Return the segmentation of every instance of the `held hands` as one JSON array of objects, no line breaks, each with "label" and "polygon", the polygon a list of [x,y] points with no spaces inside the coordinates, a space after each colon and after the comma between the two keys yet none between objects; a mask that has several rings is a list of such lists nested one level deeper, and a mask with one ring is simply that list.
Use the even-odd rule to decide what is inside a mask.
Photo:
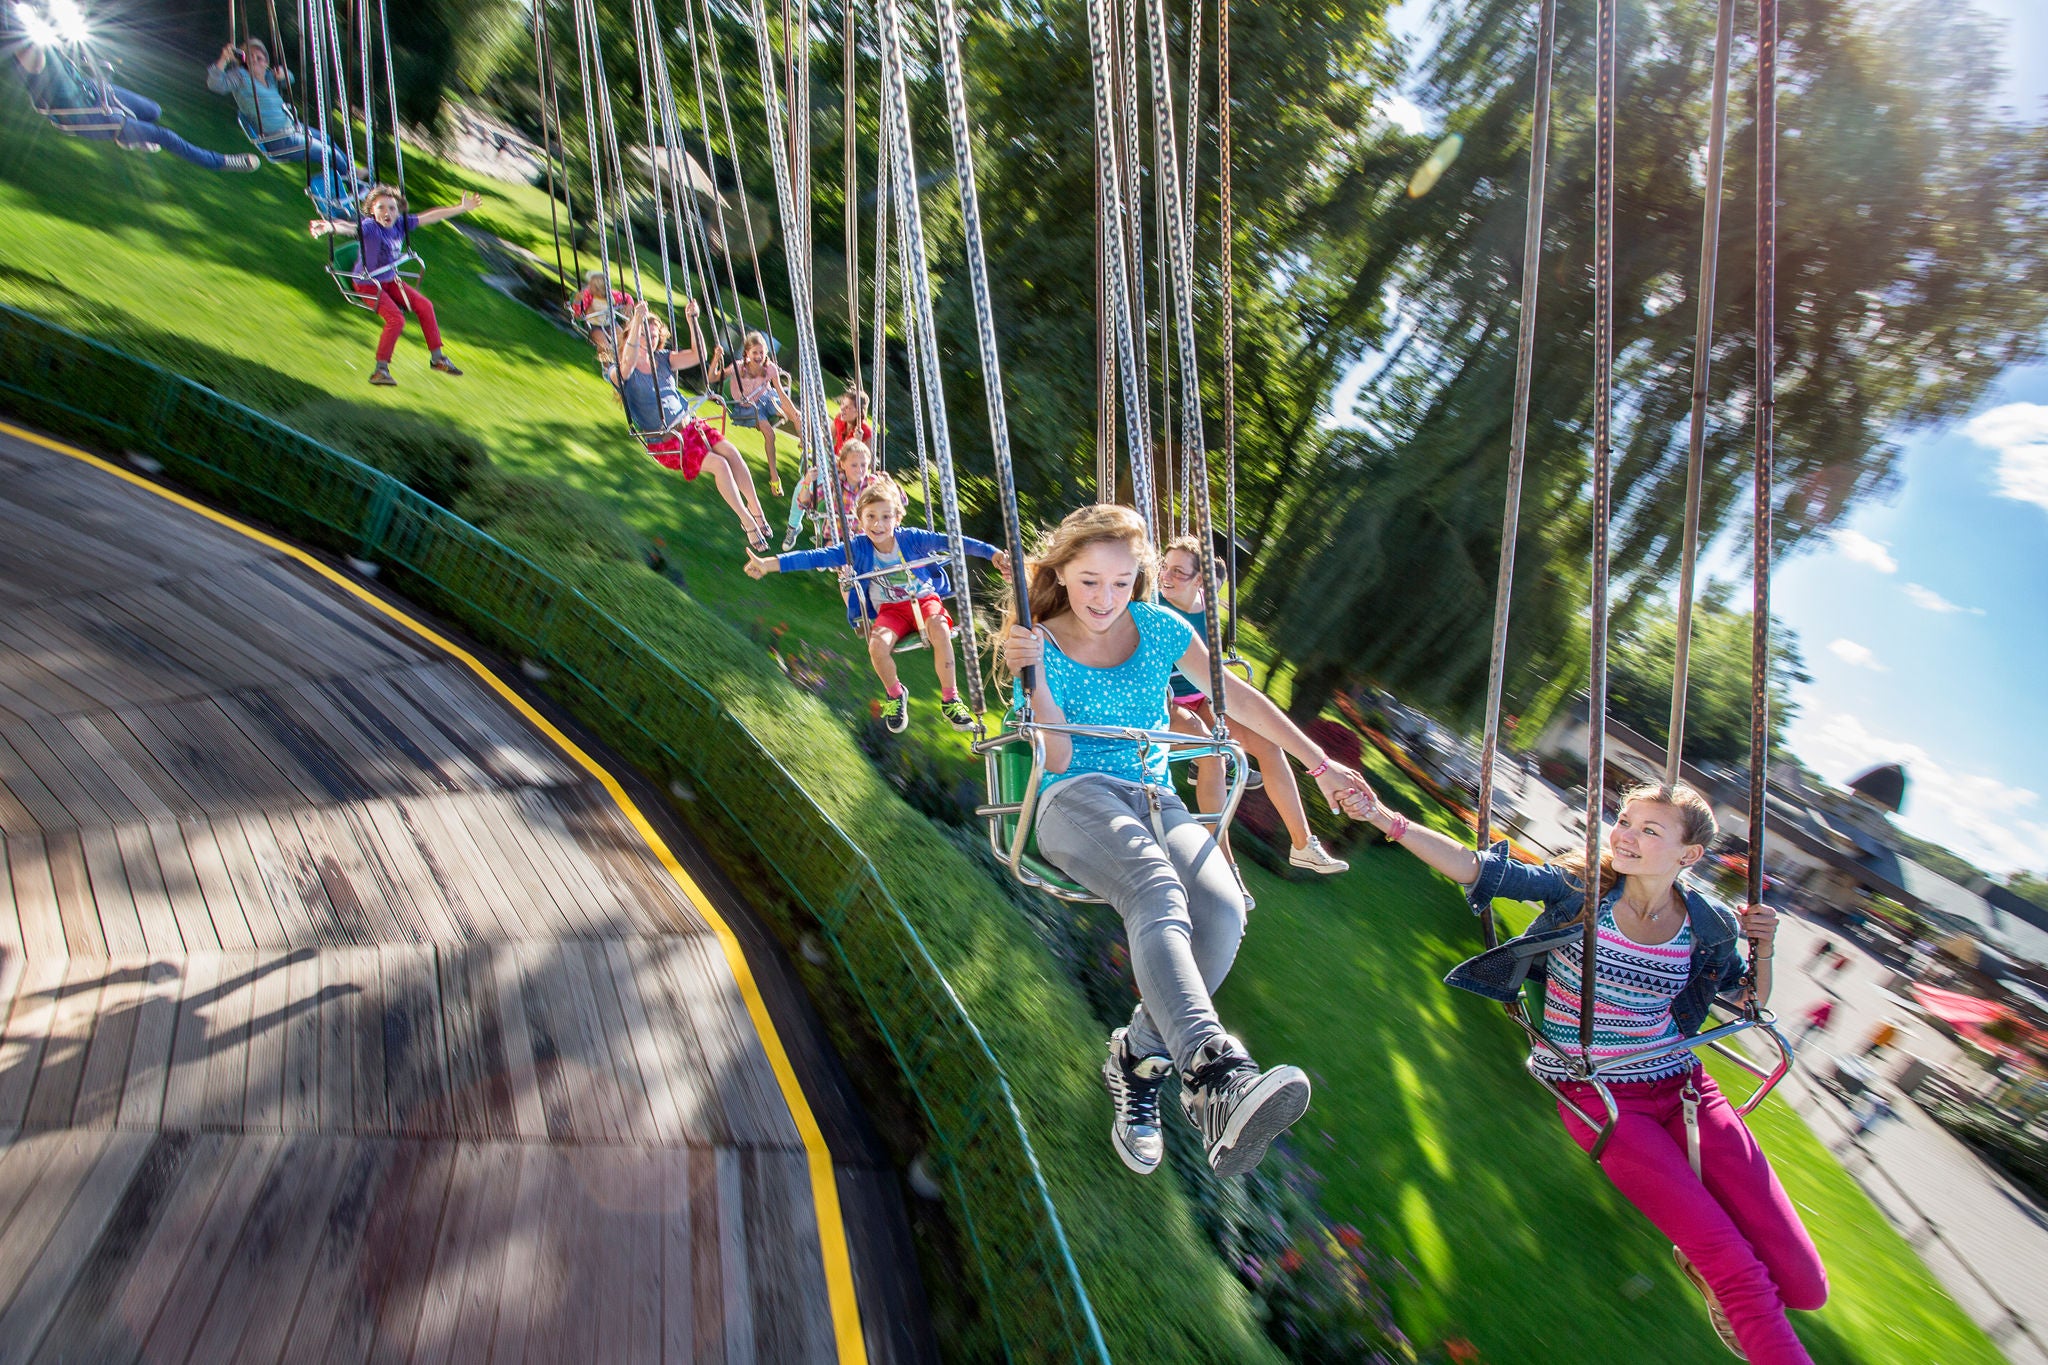
[{"label": "held hands", "polygon": [[992,557],[991,561],[999,574],[1006,582],[1011,581],[1011,564],[1006,551],[998,550]]},{"label": "held hands", "polygon": [[1773,953],[1778,921],[1778,913],[1767,904],[1745,905],[1738,908],[1738,916],[1743,935],[1751,942],[1753,960],[1760,961],[1768,959]]},{"label": "held hands", "polygon": [[1353,820],[1366,820],[1379,808],[1377,798],[1364,777],[1355,770],[1334,760],[1329,760],[1323,772],[1314,779],[1333,813],[1340,813]]}]

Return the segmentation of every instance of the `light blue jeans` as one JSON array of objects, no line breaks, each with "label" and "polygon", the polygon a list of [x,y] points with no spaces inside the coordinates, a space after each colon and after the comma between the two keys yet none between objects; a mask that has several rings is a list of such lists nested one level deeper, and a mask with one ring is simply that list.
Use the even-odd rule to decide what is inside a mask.
[{"label": "light blue jeans", "polygon": [[1209,833],[1171,791],[1094,773],[1059,781],[1044,793],[1035,822],[1039,852],[1062,871],[1110,903],[1124,921],[1140,998],[1129,1025],[1128,1045],[1135,1055],[1167,1054],[1184,1073],[1205,1041],[1225,1032],[1211,1000],[1232,966],[1245,926],[1243,894],[1235,875]]}]

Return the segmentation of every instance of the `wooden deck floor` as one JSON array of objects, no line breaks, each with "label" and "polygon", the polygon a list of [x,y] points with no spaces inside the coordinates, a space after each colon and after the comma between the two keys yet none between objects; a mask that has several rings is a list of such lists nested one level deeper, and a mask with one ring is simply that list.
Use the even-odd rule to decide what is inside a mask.
[{"label": "wooden deck floor", "polygon": [[0,439],[0,1233],[0,1361],[822,1361],[838,1359],[804,1148],[718,941],[604,791],[470,673],[280,555],[67,457]]}]

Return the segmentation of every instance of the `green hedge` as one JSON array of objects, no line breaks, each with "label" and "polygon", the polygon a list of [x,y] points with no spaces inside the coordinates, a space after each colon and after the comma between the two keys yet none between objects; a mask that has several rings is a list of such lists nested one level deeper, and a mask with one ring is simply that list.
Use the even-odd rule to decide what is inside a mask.
[{"label": "green hedge", "polygon": [[608,742],[660,783],[682,782],[697,795],[692,820],[723,861],[765,868],[771,895],[755,897],[785,940],[818,931],[832,950],[839,992],[863,1009],[914,1106],[963,1241],[974,1321],[941,1323],[951,1353],[965,1360],[1274,1360],[1241,1289],[1210,1252],[1173,1182],[1130,1180],[1109,1154],[1102,1097],[1075,1060],[1101,1047],[1099,1029],[998,893],[940,834],[893,794],[816,700],[787,685],[768,658],[691,599],[632,561],[628,538],[565,532],[518,482],[473,477],[464,506],[499,526],[522,554],[375,470],[183,379],[10,309],[0,309],[0,394],[30,422],[152,457],[184,483],[321,546],[382,562],[398,589],[451,615],[488,643],[547,665],[553,690]]}]

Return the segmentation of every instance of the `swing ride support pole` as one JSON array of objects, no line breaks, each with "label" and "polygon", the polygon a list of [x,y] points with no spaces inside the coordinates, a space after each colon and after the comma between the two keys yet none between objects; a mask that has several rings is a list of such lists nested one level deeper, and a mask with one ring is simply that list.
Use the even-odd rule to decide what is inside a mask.
[{"label": "swing ride support pole", "polygon": [[791,131],[785,128],[764,0],[751,0],[756,53],[785,250],[797,336],[800,395],[798,401],[801,432],[808,459],[813,461],[824,483],[841,546],[849,543],[849,532],[835,461],[830,458],[830,427],[816,333],[808,236],[789,157]]},{"label": "swing ride support pole", "polygon": [[[1112,264],[1107,273],[1115,344],[1131,469],[1133,506],[1149,529],[1154,523],[1149,430],[1141,340],[1135,335],[1125,230],[1122,160],[1113,108],[1116,73],[1113,51],[1114,39],[1108,9],[1113,0],[1087,0],[1099,173],[1105,200],[1106,257]],[[1006,505],[1006,515],[1014,515],[1014,502]]]},{"label": "swing ride support pole", "polygon": [[[905,300],[906,313],[915,317],[916,342],[932,400],[931,435],[953,572],[957,575],[963,629],[969,659],[978,658],[978,637],[967,575],[948,420],[943,404],[930,293],[926,243],[917,191],[917,171],[911,131],[900,7],[896,0],[880,0],[884,95],[901,219],[901,239],[910,261],[911,296]],[[975,179],[956,12],[952,0],[937,0],[938,38],[963,222],[964,247],[975,314],[999,494],[1004,505],[1006,542],[1021,573],[1021,530],[1014,525],[1016,494]],[[978,717],[986,710],[980,669],[966,669],[972,708]]]},{"label": "swing ride support pole", "polygon": [[1582,1061],[1591,1050],[1593,1035],[1600,866],[1604,811],[1605,726],[1608,685],[1608,600],[1613,331],[1613,220],[1615,164],[1616,0],[1598,0],[1595,95],[1594,315],[1593,440],[1591,495],[1591,591],[1589,630],[1588,748],[1586,788],[1585,902],[1582,959],[1580,1042]]},{"label": "swing ride support pole", "polygon": [[1184,216],[1188,201],[1183,195],[1176,152],[1176,131],[1170,93],[1167,33],[1164,0],[1146,0],[1147,27],[1155,118],[1155,167],[1161,181],[1160,199],[1167,212],[1165,231],[1172,296],[1169,302],[1177,344],[1186,467],[1200,487],[1190,489],[1193,519],[1201,546],[1199,556],[1205,590],[1205,644],[1209,654],[1210,690],[1217,740],[1226,739],[1226,671],[1220,633],[1219,592],[1202,420],[1194,320],[1194,284],[1190,249],[1193,233]]},{"label": "swing ride support pole", "polygon": [[[1772,548],[1775,387],[1775,257],[1777,244],[1776,75],[1778,29],[1778,0],[1758,0],[1756,123],[1756,310],[1755,431],[1753,464],[1751,725],[1748,839],[1747,904],[1763,903],[1767,772],[1769,758],[1770,580]],[[1757,967],[1754,941],[1745,980],[1753,996]]]},{"label": "swing ride support pole", "polygon": [[1218,12],[1219,233],[1219,290],[1221,297],[1221,331],[1220,354],[1223,370],[1223,438],[1225,454],[1225,522],[1227,610],[1223,643],[1227,663],[1237,659],[1237,615],[1238,591],[1234,283],[1234,231],[1232,174],[1233,140],[1230,16],[1231,0],[1217,0]]},{"label": "swing ride support pole", "polygon": [[1734,0],[1720,0],[1717,29],[1706,167],[1693,364],[1685,513],[1676,626],[1676,647],[1664,779],[1667,785],[1679,782],[1686,721],[1691,640],[1704,473],[1706,418],[1712,363],[1711,352],[1716,291],[1730,60],[1733,36]]},{"label": "swing ride support pole", "polygon": [[[1555,26],[1556,0],[1540,0],[1533,97],[1529,182],[1523,248],[1519,325],[1505,505],[1498,571],[1476,818],[1476,844],[1483,853],[1491,843],[1491,815],[1498,755],[1506,654],[1525,462],[1542,257]],[[1489,949],[1499,941],[1491,902],[1479,909],[1481,936]]]}]

